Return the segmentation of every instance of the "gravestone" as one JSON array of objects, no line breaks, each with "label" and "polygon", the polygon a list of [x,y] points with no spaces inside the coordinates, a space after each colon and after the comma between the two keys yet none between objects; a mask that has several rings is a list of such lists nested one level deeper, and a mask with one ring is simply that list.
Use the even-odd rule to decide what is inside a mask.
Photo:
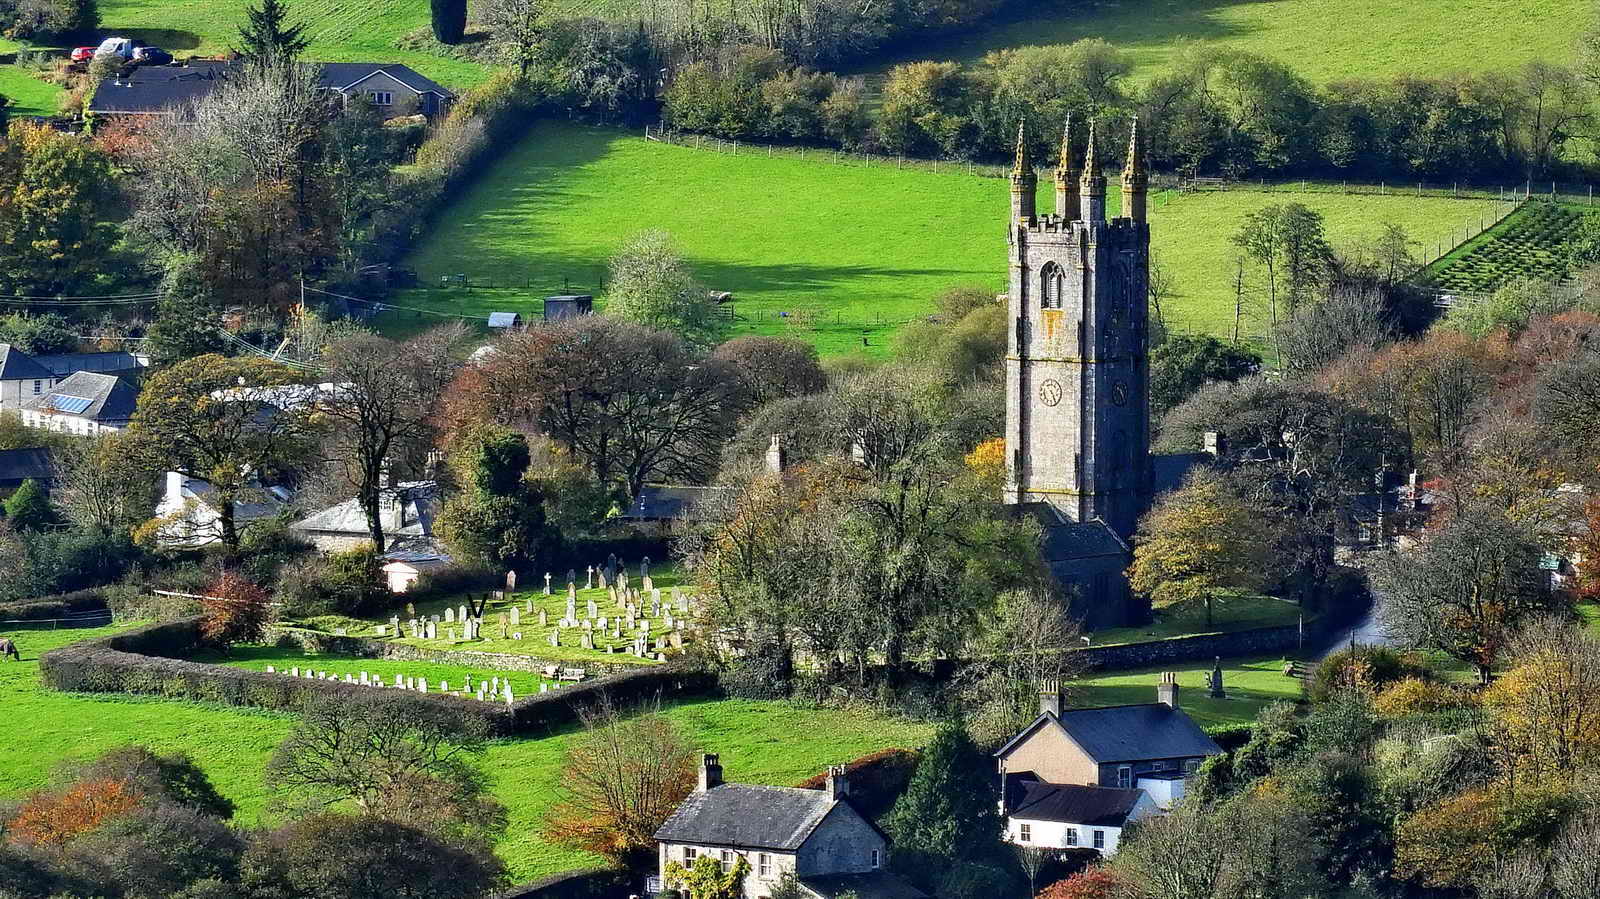
[{"label": "gravestone", "polygon": [[424,694],[428,693],[428,680],[424,677],[420,677],[417,682],[417,687],[418,691]]},{"label": "gravestone", "polygon": [[588,617],[593,618],[598,617],[597,605],[593,599],[589,599],[586,605],[586,609]]},{"label": "gravestone", "polygon": [[608,619],[605,617],[599,617],[597,624],[598,629],[603,631],[607,629],[608,625]]},{"label": "gravestone", "polygon": [[1213,670],[1207,674],[1208,694],[1211,698],[1222,699],[1227,699],[1223,681],[1223,672],[1220,665],[1220,657],[1216,657]]},{"label": "gravestone", "polygon": [[620,608],[622,605],[620,595],[618,591],[615,587],[608,587],[608,594],[613,604]]},{"label": "gravestone", "polygon": [[463,604],[458,607],[457,616],[457,621],[465,622],[468,618],[467,606]]},{"label": "gravestone", "polygon": [[509,706],[514,703],[514,695],[509,681],[505,684],[503,693],[505,702]]},{"label": "gravestone", "polygon": [[594,585],[594,577],[595,569],[593,565],[588,565],[586,571],[586,585],[585,589],[592,589]]},{"label": "gravestone", "polygon": [[450,691],[449,686],[447,681],[441,680],[439,686],[440,692],[445,693],[449,693]]},{"label": "gravestone", "polygon": [[405,607],[408,617],[415,618],[416,614],[415,608],[413,602],[407,602]]},{"label": "gravestone", "polygon": [[617,582],[620,587],[625,589],[628,588],[630,581],[626,569],[623,569],[618,572]]},{"label": "gravestone", "polygon": [[517,578],[515,570],[507,570],[505,578],[505,589],[508,591],[514,591],[516,588]]},{"label": "gravestone", "polygon": [[300,677],[300,670],[298,666],[294,666],[291,671],[291,676],[296,677]]},{"label": "gravestone", "polygon": [[448,623],[453,623],[455,620],[455,616],[454,609],[447,607],[444,614],[444,620]]},{"label": "gravestone", "polygon": [[426,632],[427,634],[427,639],[432,640],[437,639],[437,623],[430,620],[427,624]]},{"label": "gravestone", "polygon": [[677,650],[681,650],[683,646],[683,637],[681,631],[674,630],[669,633],[669,642],[673,649]]},{"label": "gravestone", "polygon": [[448,628],[448,638],[451,643],[457,642],[457,634],[455,628]]},{"label": "gravestone", "polygon": [[498,615],[497,621],[499,630],[500,639],[505,640],[509,634],[507,617],[506,613],[503,612]]},{"label": "gravestone", "polygon": [[340,628],[335,628],[334,633],[335,636],[347,636],[348,632],[347,628],[339,627]]},{"label": "gravestone", "polygon": [[396,637],[400,636],[400,621],[398,616],[391,616],[389,623],[389,629]]},{"label": "gravestone", "polygon": [[520,641],[523,639],[522,632],[518,631],[512,634],[512,639],[516,641]]},{"label": "gravestone", "polygon": [[599,588],[606,589],[611,586],[611,580],[606,570],[602,569],[599,573]]},{"label": "gravestone", "polygon": [[551,630],[548,638],[550,646],[554,647],[558,647],[561,645],[560,638],[560,628],[558,627]]},{"label": "gravestone", "polygon": [[653,578],[649,575],[644,575],[641,579],[641,589],[646,592],[654,592]]},{"label": "gravestone", "polygon": [[586,630],[581,637],[581,648],[588,650],[593,650],[595,646],[592,634],[591,632]]},{"label": "gravestone", "polygon": [[594,626],[594,621],[588,618],[584,618],[582,623],[585,630],[593,630]]},{"label": "gravestone", "polygon": [[642,579],[649,576],[650,570],[650,558],[646,555],[641,559],[639,567],[639,574]]},{"label": "gravestone", "polygon": [[511,627],[516,627],[520,626],[520,610],[518,607],[512,606],[509,611],[509,619]]},{"label": "gravestone", "polygon": [[265,669],[266,673],[276,673],[274,666],[268,665]]},{"label": "gravestone", "polygon": [[566,605],[565,620],[570,621],[576,620],[576,600],[575,593],[571,593],[568,597]]},{"label": "gravestone", "polygon": [[388,629],[388,625],[377,625],[375,628],[376,635],[380,637],[387,636]]},{"label": "gravestone", "polygon": [[548,596],[552,595],[551,586],[551,574],[547,571],[544,575],[544,595]]},{"label": "gravestone", "polygon": [[538,611],[538,621],[541,628],[548,627],[548,615],[546,610],[541,607]]}]

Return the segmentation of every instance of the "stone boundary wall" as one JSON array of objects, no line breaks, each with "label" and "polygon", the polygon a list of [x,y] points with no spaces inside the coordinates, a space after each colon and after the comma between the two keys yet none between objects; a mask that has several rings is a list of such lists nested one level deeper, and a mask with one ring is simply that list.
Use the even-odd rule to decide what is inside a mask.
[{"label": "stone boundary wall", "polygon": [[495,895],[494,899],[601,899],[612,896],[620,897],[628,895],[628,876],[626,872],[612,868],[590,868],[556,874],[514,887]]},{"label": "stone boundary wall", "polygon": [[45,653],[40,660],[40,676],[47,686],[61,691],[139,694],[287,711],[299,709],[307,699],[318,696],[377,696],[394,705],[397,713],[447,714],[471,728],[492,736],[545,733],[578,721],[580,710],[607,697],[620,704],[666,696],[711,694],[718,688],[715,674],[684,663],[659,665],[606,676],[547,693],[534,694],[511,703],[475,700],[451,695],[366,686],[189,661],[179,657],[201,646],[198,617],[145,626],[117,635],[85,641]]},{"label": "stone boundary wall", "polygon": [[[1210,661],[1218,657],[1224,658],[1277,653],[1292,654],[1302,649],[1302,632],[1299,624],[1245,630],[1227,633],[1197,635],[1142,642],[1086,647],[1072,650],[1086,660],[1090,668],[1097,671],[1109,671],[1145,668],[1172,662]],[[1318,632],[1314,622],[1307,622],[1304,633],[1304,644],[1309,645],[1315,642]]]},{"label": "stone boundary wall", "polygon": [[323,632],[294,628],[279,628],[274,632],[278,641],[288,640],[306,651],[336,653],[385,660],[426,662],[539,673],[544,667],[553,665],[564,668],[581,668],[591,674],[609,675],[635,672],[661,667],[659,662],[618,663],[595,660],[551,659],[528,655],[470,650],[451,650],[431,649],[364,637],[330,635]]}]

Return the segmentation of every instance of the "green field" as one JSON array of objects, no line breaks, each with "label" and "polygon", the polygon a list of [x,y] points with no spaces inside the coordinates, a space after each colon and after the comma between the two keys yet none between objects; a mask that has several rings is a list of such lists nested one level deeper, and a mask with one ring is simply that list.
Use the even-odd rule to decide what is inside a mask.
[{"label": "green field", "polygon": [[1089,635],[1094,646],[1160,640],[1209,633],[1219,633],[1296,624],[1300,616],[1299,607],[1290,601],[1262,595],[1238,597],[1217,602],[1212,621],[1208,628],[1203,607],[1199,604],[1156,611],[1152,622],[1146,625],[1097,631]]},{"label": "green field", "polygon": [[[658,143],[606,129],[542,122],[443,214],[409,261],[425,284],[438,284],[441,275],[466,274],[473,283],[506,285],[503,291],[421,290],[408,292],[395,302],[427,309],[480,315],[491,309],[535,312],[542,296],[565,288],[595,292],[607,259],[632,233],[655,226],[672,232],[707,287],[734,292],[738,333],[791,334],[813,340],[826,355],[861,349],[881,353],[897,325],[929,311],[934,294],[951,284],[978,283],[1001,289],[1006,265],[1004,223],[1009,195],[1004,181],[973,175],[850,165],[749,152],[736,155]],[[1158,194],[1151,199],[1153,243],[1157,260],[1176,276],[1176,294],[1167,304],[1168,319],[1177,327],[1222,334],[1231,325],[1232,236],[1244,213],[1270,203],[1299,201],[1325,214],[1328,236],[1335,245],[1372,239],[1387,222],[1402,225],[1419,243],[1428,243],[1494,206],[1483,199],[1239,191]],[[432,320],[405,311],[385,314],[397,330],[413,329]],[[1040,208],[1051,208],[1049,178],[1042,178]],[[1244,332],[1260,334],[1265,318],[1259,316]],[[1114,183],[1109,206],[1119,206]]]},{"label": "green field", "polygon": [[[1140,2],[1067,3],[1062,0],[1042,0],[1027,5],[1028,12],[945,39],[919,42],[898,52],[890,62],[945,58],[974,63],[992,50],[1017,46],[1059,44],[1097,36],[1129,52],[1136,64],[1135,79],[1146,79],[1165,64],[1185,41],[1251,51],[1282,61],[1312,81],[1325,82],[1357,76],[1503,70],[1537,59],[1565,63],[1574,57],[1574,43],[1592,11],[1588,0],[1526,0],[1513,4],[1483,0],[1241,0],[1147,0]],[[888,63],[875,63],[862,71],[886,70]]]},{"label": "green field", "polygon": [[1585,205],[1536,201],[1524,205],[1501,222],[1450,253],[1431,266],[1420,279],[1423,284],[1443,290],[1477,293],[1491,292],[1507,281],[1518,278],[1560,281],[1566,278],[1571,268],[1566,245],[1580,234],[1585,216],[1600,215],[1600,210]]},{"label": "green field", "polygon": [[1223,660],[1225,699],[1214,699],[1208,696],[1206,677],[1212,669],[1212,664],[1184,663],[1090,677],[1075,683],[1068,698],[1075,708],[1154,702],[1158,674],[1163,671],[1175,671],[1181,689],[1180,704],[1199,724],[1207,729],[1250,724],[1265,705],[1275,701],[1294,701],[1301,697],[1301,680],[1282,675],[1283,661],[1281,656]]},{"label": "green field", "polygon": [[[63,91],[59,87],[36,78],[27,70],[11,64],[0,64],[0,94],[12,101],[7,113],[14,115],[55,115],[58,110],[58,101]],[[10,52],[0,40],[0,57]]]},{"label": "green field", "polygon": [[[0,746],[0,797],[13,797],[51,783],[52,768],[64,761],[88,758],[112,746],[137,742],[162,752],[185,751],[197,760],[223,793],[238,804],[238,819],[245,823],[269,822],[269,793],[262,774],[267,758],[292,727],[293,718],[283,714],[149,698],[61,694],[40,687],[37,660],[42,651],[118,630],[114,628],[62,631],[34,630],[0,632],[19,641],[25,662],[0,661],[0,708],[6,712],[8,728]],[[730,780],[783,785],[795,784],[824,768],[884,747],[920,747],[931,730],[926,725],[849,710],[812,710],[788,703],[734,700],[699,700],[677,703],[666,710],[696,748],[719,752]],[[571,731],[544,738],[493,742],[482,762],[495,794],[510,810],[510,828],[497,849],[520,881],[593,863],[593,859],[544,842],[537,827],[556,800],[559,768]]]}]

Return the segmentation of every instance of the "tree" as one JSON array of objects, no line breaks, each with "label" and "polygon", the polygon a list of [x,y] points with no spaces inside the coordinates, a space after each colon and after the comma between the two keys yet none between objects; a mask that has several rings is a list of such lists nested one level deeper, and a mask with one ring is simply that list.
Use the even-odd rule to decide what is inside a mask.
[{"label": "tree", "polygon": [[215,579],[206,589],[205,598],[201,600],[202,612],[199,632],[205,641],[224,650],[238,643],[258,643],[264,640],[267,629],[274,617],[267,592],[235,572],[227,571]]},{"label": "tree", "polygon": [[669,478],[692,482],[705,479],[718,466],[721,448],[748,404],[744,379],[725,362],[699,357],[678,336],[606,316],[586,316],[509,336],[500,345],[501,352],[482,368],[499,423],[525,422],[538,427],[584,463],[595,479],[634,498],[648,481]]},{"label": "tree", "polygon": [[1038,894],[1038,899],[1115,899],[1123,884],[1111,869],[1101,866],[1096,866],[1077,873],[1067,878],[1051,884]]},{"label": "tree", "polygon": [[6,518],[15,529],[22,531],[39,531],[59,522],[59,515],[52,506],[43,489],[33,478],[24,480],[17,490],[5,500],[3,506]]},{"label": "tree", "polygon": [[107,821],[130,812],[144,797],[125,780],[82,780],[58,792],[39,792],[28,798],[6,824],[6,835],[9,840],[22,845],[46,848],[59,848],[78,836],[94,830]]},{"label": "tree", "polygon": [[[277,749],[268,764],[269,781],[286,790],[296,790],[313,805],[327,808],[349,800],[366,813],[391,817],[398,821],[417,820],[434,832],[458,842],[472,843],[493,837],[505,828],[505,810],[486,793],[483,778],[471,761],[483,753],[485,735],[472,719],[463,720],[446,707],[409,708],[402,714],[381,695],[360,695],[351,697],[323,696],[311,699],[303,709],[298,726]],[[411,818],[420,803],[429,813],[423,818]]]},{"label": "tree", "polygon": [[1402,225],[1387,223],[1372,244],[1372,253],[1381,273],[1383,283],[1391,285],[1396,284],[1408,277],[1417,268],[1417,261],[1411,250],[1417,244]]},{"label": "tree", "polygon": [[373,545],[365,544],[351,549],[327,554],[319,579],[321,588],[327,592],[334,610],[340,614],[359,617],[372,614],[386,608],[393,600],[383,568],[385,560]]},{"label": "tree", "polygon": [[1306,376],[1318,371],[1349,353],[1356,352],[1372,353],[1389,341],[1391,328],[1383,297],[1377,290],[1353,285],[1337,285],[1320,301],[1300,306],[1278,326],[1276,337],[1283,368],[1293,376]]},{"label": "tree", "polygon": [[158,367],[178,362],[191,357],[221,352],[223,348],[222,330],[197,261],[192,254],[177,253],[167,262],[156,307],[156,317],[147,330],[144,348],[150,355],[152,365]]},{"label": "tree", "polygon": [[478,899],[503,882],[505,868],[488,845],[456,845],[415,824],[372,815],[350,815],[326,812],[302,818],[260,835],[250,844],[241,861],[241,886],[251,896],[319,896],[352,899]]},{"label": "tree", "polygon": [[584,731],[567,751],[560,778],[566,799],[548,813],[543,830],[552,841],[579,850],[595,852],[622,863],[641,863],[655,854],[654,834],[695,786],[695,756],[675,725],[655,708],[639,709],[628,715],[605,699],[596,707],[580,710]]},{"label": "tree", "polygon": [[309,44],[309,39],[303,34],[305,27],[304,23],[288,24],[288,9],[281,0],[261,0],[260,6],[250,5],[245,8],[246,23],[239,29],[240,55],[258,65],[275,65],[291,63],[301,55]]},{"label": "tree", "polygon": [[796,339],[748,335],[724,342],[711,354],[711,358],[729,363],[745,377],[752,406],[759,406],[778,399],[815,394],[827,389],[827,378],[820,364],[816,348],[812,343]]},{"label": "tree", "polygon": [[463,0],[430,0],[431,25],[435,39],[444,44],[451,45],[460,43],[464,35],[467,18],[467,3]]},{"label": "tree", "polygon": [[1586,460],[1591,459],[1600,447],[1600,354],[1591,350],[1583,350],[1566,359],[1557,361],[1539,377],[1535,385],[1534,410],[1536,418],[1558,438],[1565,451]]},{"label": "tree", "polygon": [[891,861],[895,868],[915,882],[930,885],[958,862],[980,862],[998,856],[1002,826],[997,810],[998,798],[989,767],[989,761],[958,722],[942,723],[923,752],[910,783],[884,820],[884,828],[892,840]]},{"label": "tree", "polygon": [[652,228],[630,238],[610,260],[610,283],[606,295],[606,314],[655,328],[676,332],[691,343],[706,343],[721,329],[721,321],[715,302],[708,291],[693,278],[681,253],[667,232]]},{"label": "tree", "polygon": [[1168,411],[1181,403],[1204,384],[1214,381],[1234,382],[1254,372],[1261,364],[1261,358],[1252,351],[1228,344],[1208,335],[1174,335],[1151,349],[1149,357],[1150,381],[1150,414],[1157,422]]},{"label": "tree", "polygon": [[1566,602],[1547,588],[1539,564],[1544,552],[1526,528],[1507,519],[1502,511],[1486,505],[1458,507],[1450,521],[1424,538],[1415,549],[1378,559],[1370,569],[1387,632],[1411,647],[1435,649],[1476,667],[1481,682],[1487,684],[1496,661],[1521,624],[1538,613],[1562,611]]},{"label": "tree", "polygon": [[97,881],[118,886],[118,894],[129,899],[163,899],[174,896],[188,896],[185,889],[203,880],[236,881],[240,857],[245,849],[243,837],[223,821],[189,807],[168,803],[145,803],[123,816],[111,819],[92,832],[73,840],[66,854],[66,864],[77,870],[94,873]]},{"label": "tree", "polygon": [[963,666],[962,677],[967,683],[963,691],[969,702],[968,729],[982,746],[995,747],[1021,730],[1038,715],[1038,696],[1045,683],[1067,688],[1081,670],[1078,654],[1066,651],[1079,643],[1080,629],[1064,599],[1037,589],[1009,591],[999,597],[992,615],[983,617],[961,657],[971,660]]},{"label": "tree", "polygon": [[1225,593],[1256,592],[1264,586],[1275,535],[1260,513],[1231,491],[1221,477],[1207,471],[1193,473],[1182,488],[1162,497],[1140,523],[1129,578],[1134,589],[1150,596],[1155,607],[1168,608],[1203,602],[1207,628],[1213,625],[1215,604]]},{"label": "tree", "polygon": [[0,294],[70,294],[81,291],[98,277],[117,240],[115,229],[110,223],[118,196],[111,158],[84,137],[20,120],[10,123],[4,141],[0,141]]},{"label": "tree", "polygon": [[388,547],[380,505],[390,468],[409,454],[421,452],[431,441],[433,430],[430,415],[437,397],[455,373],[452,347],[460,336],[459,327],[446,332],[434,332],[400,344],[377,335],[357,334],[335,341],[321,354],[327,377],[339,387],[318,399],[317,412],[335,426],[329,430],[334,442],[334,457],[367,520],[368,533],[375,548]]},{"label": "tree", "polygon": [[1012,849],[1017,865],[1021,868],[1028,879],[1030,897],[1038,893],[1037,877],[1042,870],[1054,860],[1058,852],[1047,847],[1031,845],[1013,845]]},{"label": "tree", "polygon": [[250,497],[272,474],[291,468],[307,459],[314,445],[310,410],[301,404],[283,402],[284,389],[299,387],[301,376],[288,368],[260,358],[227,358],[214,354],[181,361],[148,377],[128,430],[137,437],[141,451],[166,469],[208,482],[214,492],[218,521],[217,537],[231,551],[237,551],[239,538],[234,516],[236,503]]},{"label": "tree", "polygon": [[526,79],[530,68],[538,57],[543,15],[543,6],[540,0],[490,0],[477,14],[481,23],[491,31],[491,39],[501,58],[515,66],[520,79]]},{"label": "tree", "polygon": [[1266,269],[1272,329],[1276,331],[1278,323],[1278,305],[1280,298],[1285,302],[1287,311],[1292,313],[1309,298],[1331,253],[1325,238],[1323,221],[1320,214],[1298,203],[1269,205],[1246,215],[1233,240],[1248,256]]},{"label": "tree", "polygon": [[154,490],[157,474],[150,469],[134,438],[124,432],[101,433],[94,441],[79,442],[57,451],[53,456],[57,471],[54,498],[68,519],[78,526],[106,534],[123,533],[148,518],[155,505]]},{"label": "tree", "polygon": [[504,428],[481,426],[458,437],[450,463],[464,489],[447,499],[438,527],[447,544],[461,557],[480,560],[493,565],[525,563],[533,560],[546,536],[543,496],[538,486],[524,479],[531,459],[526,437]]},{"label": "tree", "polygon": [[1600,640],[1557,618],[1539,618],[1528,623],[1506,651],[1512,665],[1482,695],[1497,749],[1505,757],[1508,773],[1521,782],[1566,784],[1575,772],[1587,769],[1600,754],[1600,709],[1594,708],[1594,698],[1600,691]]}]

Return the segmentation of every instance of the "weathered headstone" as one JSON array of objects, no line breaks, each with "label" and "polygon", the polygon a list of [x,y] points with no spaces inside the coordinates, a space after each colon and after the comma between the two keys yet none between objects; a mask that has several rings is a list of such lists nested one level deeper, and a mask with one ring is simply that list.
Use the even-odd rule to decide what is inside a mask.
[{"label": "weathered headstone", "polygon": [[623,569],[618,572],[617,582],[620,587],[627,588],[630,582],[626,569]]},{"label": "weathered headstone", "polygon": [[513,605],[509,610],[509,619],[511,627],[516,627],[520,626],[520,609]]},{"label": "weathered headstone", "polygon": [[468,617],[467,605],[463,604],[458,607],[457,615],[459,621],[465,622]]},{"label": "weathered headstone", "polygon": [[428,693],[428,682],[425,676],[417,679],[417,687],[418,691],[424,694]]},{"label": "weathered headstone", "polygon": [[448,638],[451,643],[457,642],[457,633],[455,628],[448,628]]},{"label": "weathered headstone", "polygon": [[375,634],[380,637],[386,636],[388,631],[388,625],[377,625],[375,628]]},{"label": "weathered headstone", "polygon": [[505,702],[508,706],[514,704],[514,695],[511,685],[508,680],[504,686],[503,694]]},{"label": "weathered headstone", "polygon": [[541,607],[538,611],[538,623],[541,628],[548,627],[548,614],[546,610]]},{"label": "weathered headstone", "polygon": [[447,681],[440,680],[439,689],[441,693],[449,693],[450,691],[449,686]]},{"label": "weathered headstone", "polygon": [[646,592],[654,592],[655,590],[653,582],[653,578],[649,575],[644,575],[641,580],[641,589]]},{"label": "weathered headstone", "polygon": [[505,578],[505,590],[512,591],[516,590],[517,578],[515,570],[507,570]]},{"label": "weathered headstone", "polygon": [[581,636],[581,640],[580,644],[583,649],[592,651],[595,647],[592,632],[586,630]]},{"label": "weathered headstone", "polygon": [[550,646],[554,647],[558,647],[561,645],[560,638],[560,628],[558,627],[551,630],[548,638]]},{"label": "weathered headstone", "polygon": [[415,605],[411,602],[407,602],[405,607],[408,617],[415,618],[416,616]]},{"label": "weathered headstone", "polygon": [[575,593],[569,593],[567,600],[565,614],[565,620],[572,621],[576,619],[576,600]]},{"label": "weathered headstone", "polygon": [[266,673],[276,673],[274,666],[268,665],[265,669]]},{"label": "weathered headstone", "polygon": [[598,611],[596,602],[592,599],[588,599],[586,605],[587,616],[590,618],[598,617]]},{"label": "weathered headstone", "polygon": [[669,633],[669,642],[673,649],[677,650],[681,650],[683,646],[683,637],[681,631],[674,630]]},{"label": "weathered headstone", "polygon": [[512,639],[517,641],[521,641],[523,639],[522,632],[518,631],[512,634]]},{"label": "weathered headstone", "polygon": [[431,620],[427,622],[426,633],[427,639],[432,640],[437,639],[437,623]]},{"label": "weathered headstone", "polygon": [[611,586],[611,580],[606,570],[602,569],[599,573],[599,588],[606,589]]},{"label": "weathered headstone", "polygon": [[1227,699],[1223,681],[1223,672],[1220,665],[1220,657],[1216,657],[1213,670],[1207,674],[1208,694],[1211,698]]},{"label": "weathered headstone", "polygon": [[448,623],[453,623],[455,620],[455,616],[454,609],[447,607],[444,614],[444,620]]}]

